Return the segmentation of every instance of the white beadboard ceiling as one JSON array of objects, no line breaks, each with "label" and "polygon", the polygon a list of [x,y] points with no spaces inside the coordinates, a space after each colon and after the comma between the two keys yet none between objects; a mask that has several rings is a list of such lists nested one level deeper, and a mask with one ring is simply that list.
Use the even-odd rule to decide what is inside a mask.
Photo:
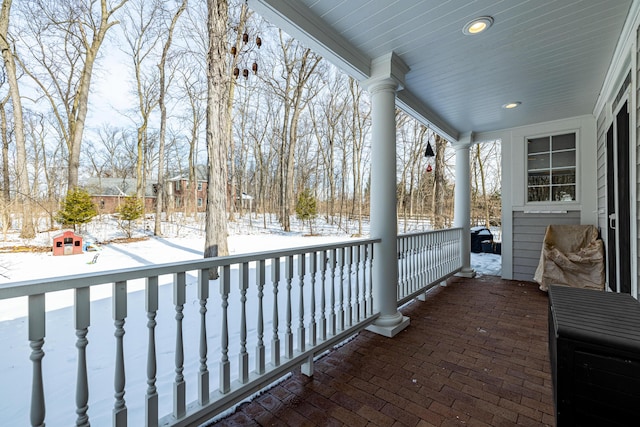
[{"label": "white beadboard ceiling", "polygon": [[[423,117],[442,133],[454,140],[470,132],[485,132],[592,113],[629,10],[633,0],[311,0],[250,0],[249,5],[259,14],[351,75],[361,80],[369,76],[371,60],[394,51],[410,68],[405,78],[405,89],[398,93],[399,106]],[[494,24],[486,33],[466,37],[461,31],[466,22],[483,15],[494,17]],[[519,108],[507,111],[500,106],[511,101],[523,102]]]}]

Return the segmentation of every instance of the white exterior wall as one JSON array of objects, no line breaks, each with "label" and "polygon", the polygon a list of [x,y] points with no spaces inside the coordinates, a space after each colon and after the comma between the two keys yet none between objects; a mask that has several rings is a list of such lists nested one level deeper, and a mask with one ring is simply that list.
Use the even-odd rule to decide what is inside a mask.
[{"label": "white exterior wall", "polygon": [[[596,119],[589,115],[568,119],[560,120],[484,134],[477,135],[476,141],[500,139],[502,143],[502,216],[503,239],[502,246],[502,277],[506,279],[514,279],[513,263],[518,254],[514,253],[513,230],[513,220],[514,212],[521,212],[539,218],[549,215],[556,216],[571,212],[579,212],[580,224],[597,224],[597,164]],[[528,203],[526,199],[527,189],[527,159],[526,138],[576,132],[577,152],[577,201],[568,202]]]}]

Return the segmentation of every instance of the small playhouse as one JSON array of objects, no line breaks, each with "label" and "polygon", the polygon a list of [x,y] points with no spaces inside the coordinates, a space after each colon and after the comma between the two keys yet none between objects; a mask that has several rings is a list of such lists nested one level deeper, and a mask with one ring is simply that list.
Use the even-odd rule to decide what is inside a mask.
[{"label": "small playhouse", "polygon": [[53,237],[53,255],[70,255],[79,254],[83,253],[83,240],[82,236],[76,234],[72,231],[69,230],[64,232]]}]

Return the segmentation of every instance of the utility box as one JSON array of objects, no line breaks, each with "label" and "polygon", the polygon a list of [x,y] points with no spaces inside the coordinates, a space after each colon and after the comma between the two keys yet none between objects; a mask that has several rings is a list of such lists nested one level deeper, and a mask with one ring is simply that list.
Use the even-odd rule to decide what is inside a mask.
[{"label": "utility box", "polygon": [[53,237],[53,256],[62,255],[70,255],[79,254],[83,253],[83,242],[82,236],[76,234],[72,231],[66,231]]}]

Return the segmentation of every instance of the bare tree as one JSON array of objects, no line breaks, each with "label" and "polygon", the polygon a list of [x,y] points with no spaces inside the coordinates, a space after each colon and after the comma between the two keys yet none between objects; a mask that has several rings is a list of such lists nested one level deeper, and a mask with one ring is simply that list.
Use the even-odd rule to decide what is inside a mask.
[{"label": "bare tree", "polygon": [[293,213],[294,193],[295,160],[296,146],[298,138],[298,127],[300,116],[308,103],[317,93],[318,87],[313,88],[309,82],[322,58],[309,49],[303,48],[297,41],[286,37],[280,30],[280,46],[283,64],[282,75],[269,81],[273,94],[281,99],[283,103],[283,109],[281,123],[279,166],[280,191],[279,200],[279,218],[285,231],[290,231],[290,217]]},{"label": "bare tree", "polygon": [[31,198],[27,168],[26,147],[22,105],[18,83],[17,69],[14,54],[14,50],[10,41],[8,33],[10,17],[10,12],[12,4],[12,0],[3,0],[0,12],[0,47],[5,67],[6,73],[13,110],[14,135],[16,146],[16,162],[17,192],[17,199],[21,202],[22,210],[22,218],[21,237],[26,238],[31,238],[35,236],[35,230],[33,222],[30,196]]},{"label": "bare tree", "polygon": [[6,109],[7,102],[9,101],[10,97],[9,93],[0,101],[0,135],[2,142],[2,177],[3,175],[1,193],[3,202],[7,203],[11,200],[10,185],[9,150],[10,139],[9,130],[9,123],[7,118]]},{"label": "bare tree", "polygon": [[447,141],[438,134],[433,133],[436,148],[435,153],[435,167],[433,168],[434,178],[434,187],[432,203],[432,227],[435,229],[440,229],[444,228],[446,223],[445,216],[446,185],[445,170],[445,151]]},{"label": "bare tree", "polygon": [[319,157],[322,161],[324,170],[324,175],[323,184],[326,188],[326,220],[332,224],[335,219],[336,180],[335,177],[335,147],[338,137],[342,117],[346,114],[347,108],[347,103],[344,99],[344,94],[347,89],[346,84],[346,79],[340,75],[336,75],[329,83],[329,92],[326,98],[320,102],[310,104],[310,115],[313,126],[313,132],[317,141]]},{"label": "bare tree", "polygon": [[2,142],[2,175],[3,175],[1,192],[0,193],[0,222],[2,225],[4,241],[6,238],[7,233],[11,220],[10,210],[9,207],[11,202],[10,183],[9,152],[9,145],[10,139],[8,122],[5,108],[10,96],[8,92],[7,95],[0,102],[0,134]]},{"label": "bare tree", "polygon": [[[226,176],[226,164],[228,140],[227,124],[230,119],[227,104],[229,75],[226,68],[228,4],[226,0],[207,0],[208,14],[207,25],[209,41],[209,46],[207,56],[207,96],[206,135],[208,159],[208,178],[206,210],[204,258],[228,255],[227,237],[226,208],[227,201]],[[210,278],[214,279],[218,277],[217,269],[210,269]]]},{"label": "bare tree", "polygon": [[132,131],[125,128],[119,128],[109,125],[105,125],[98,131],[99,142],[103,148],[94,152],[94,158],[99,158],[96,162],[104,164],[101,168],[104,177],[111,177],[126,178],[133,177],[135,173],[136,145],[136,138]]},{"label": "bare tree", "polygon": [[31,60],[38,65],[38,70],[23,63],[22,68],[34,81],[50,104],[60,131],[67,145],[68,153],[68,168],[67,191],[77,188],[81,148],[86,119],[89,108],[89,96],[93,71],[100,49],[110,28],[118,24],[117,20],[112,20],[113,16],[128,0],[121,0],[113,4],[107,0],[77,3],[73,2],[51,2],[43,0],[22,3],[24,18],[31,32],[23,41],[31,55]]},{"label": "bare tree", "polygon": [[[188,143],[187,167],[188,173],[188,181],[187,185],[189,197],[186,201],[185,212],[191,212],[194,216],[196,212],[196,206],[194,198],[197,178],[196,170],[198,149],[198,143],[200,138],[201,128],[205,118],[204,110],[206,110],[203,105],[206,98],[206,88],[199,77],[198,70],[184,66],[179,69],[180,77],[177,83],[185,96],[182,98],[187,100],[189,107],[185,109],[184,116],[184,121],[188,126],[188,135],[186,136]],[[169,200],[169,205],[173,202]]]},{"label": "bare tree", "polygon": [[187,7],[187,0],[182,0],[182,2],[172,17],[167,32],[167,37],[163,46],[161,58],[158,65],[159,71],[159,93],[158,102],[161,114],[160,121],[158,173],[156,199],[156,204],[154,230],[154,235],[161,235],[161,217],[163,205],[163,191],[165,159],[164,160],[167,113],[166,109],[165,96],[167,88],[166,77],[166,64],[169,50],[171,46],[174,32],[178,19]]},{"label": "bare tree", "polygon": [[351,127],[353,154],[354,205],[353,214],[357,215],[358,225],[357,236],[362,235],[363,197],[363,183],[365,155],[365,143],[368,126],[367,123],[370,123],[370,109],[363,107],[362,95],[362,91],[355,80],[349,77],[349,92],[351,100]]},{"label": "bare tree", "polygon": [[149,149],[148,144],[148,132],[150,117],[158,102],[159,83],[158,68],[147,64],[152,64],[155,59],[154,54],[161,37],[161,29],[159,24],[162,12],[159,1],[131,0],[128,9],[128,13],[123,20],[124,37],[128,46],[133,65],[135,85],[135,93],[137,101],[137,111],[140,121],[137,127],[136,195],[140,199],[144,197],[144,192],[146,176],[144,172],[144,166]]},{"label": "bare tree", "polygon": [[235,38],[232,45],[230,58],[230,64],[228,70],[233,74],[235,78],[229,80],[228,89],[227,106],[229,121],[227,124],[227,139],[230,143],[229,147],[230,169],[229,173],[230,179],[230,187],[229,220],[234,221],[235,210],[236,190],[237,183],[236,182],[235,163],[234,159],[235,145],[233,142],[233,107],[235,95],[236,82],[240,74],[248,74],[248,68],[244,68],[240,71],[239,62],[242,60],[247,61],[241,56],[247,56],[249,52],[246,51],[242,48],[247,45],[248,40],[247,25],[247,21],[252,14],[248,9],[246,3],[241,3],[238,21],[234,26],[235,30]]}]

